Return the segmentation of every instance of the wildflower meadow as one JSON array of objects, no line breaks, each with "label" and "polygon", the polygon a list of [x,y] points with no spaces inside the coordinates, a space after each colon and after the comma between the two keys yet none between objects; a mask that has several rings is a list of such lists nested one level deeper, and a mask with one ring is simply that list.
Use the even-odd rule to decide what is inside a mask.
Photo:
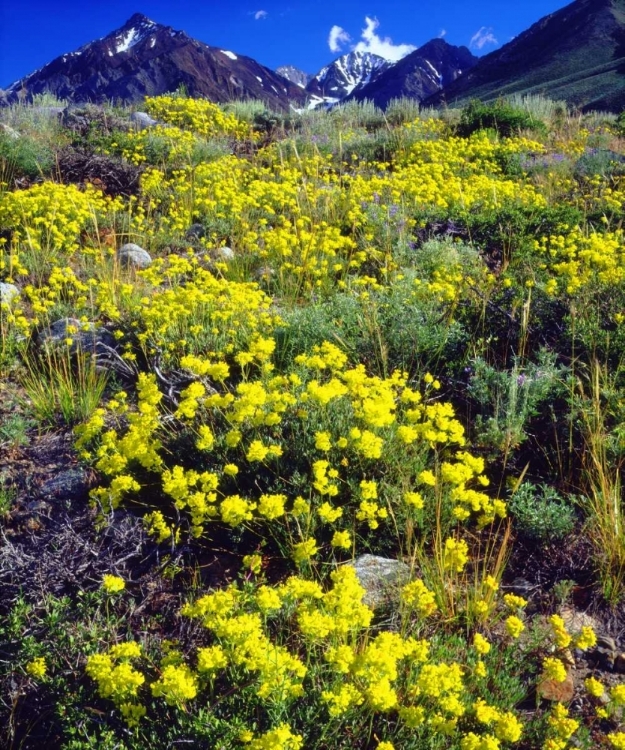
[{"label": "wildflower meadow", "polygon": [[[625,656],[619,643],[625,611],[625,539],[621,484],[625,453],[625,130],[615,114],[569,112],[565,105],[536,97],[488,105],[494,127],[484,128],[468,109],[431,111],[398,99],[384,113],[367,103],[276,115],[254,101],[220,106],[179,93],[146,100],[145,109],[159,124],[138,130],[123,107],[84,108],[93,125],[78,132],[22,103],[0,113],[20,139],[0,131],[0,738],[7,748],[205,748],[209,750],[542,750],[625,748]],[[100,171],[67,180],[61,167],[71,154],[87,154]],[[363,560],[388,571],[374,581],[362,573]]]}]

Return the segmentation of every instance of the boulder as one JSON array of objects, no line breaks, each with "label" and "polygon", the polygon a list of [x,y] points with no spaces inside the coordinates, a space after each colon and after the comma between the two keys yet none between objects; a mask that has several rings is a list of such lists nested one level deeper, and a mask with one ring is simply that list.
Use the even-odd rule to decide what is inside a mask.
[{"label": "boulder", "polygon": [[368,554],[364,554],[349,563],[355,570],[360,583],[366,591],[362,602],[373,608],[386,604],[396,603],[399,599],[399,588],[410,580],[410,567],[401,561]]},{"label": "boulder", "polygon": [[53,323],[40,331],[37,337],[38,344],[44,349],[52,349],[62,346],[68,346],[66,341],[71,340],[69,349],[72,354],[80,351],[96,355],[104,346],[114,347],[115,343],[114,337],[107,329],[96,326],[94,322],[82,323],[74,318],[63,318]]},{"label": "boulder", "polygon": [[214,252],[215,260],[225,262],[227,263],[233,261],[235,257],[234,251],[228,246],[217,248]]},{"label": "boulder", "polygon": [[131,267],[139,269],[144,269],[151,265],[152,259],[149,253],[138,245],[134,243],[127,243],[117,250],[117,256],[120,263],[123,267]]},{"label": "boulder", "polygon": [[49,501],[63,501],[67,503],[88,498],[89,489],[90,485],[87,474],[83,469],[78,468],[74,468],[63,471],[48,479],[42,484],[37,493],[40,498]]},{"label": "boulder", "polygon": [[200,223],[195,223],[190,226],[185,235],[185,239],[190,242],[196,242],[205,236],[205,227]]},{"label": "boulder", "polygon": [[15,285],[8,283],[4,282],[0,282],[0,303],[5,303],[10,304],[14,299],[20,295],[20,291]]},{"label": "boulder", "polygon": [[154,119],[145,112],[136,111],[132,113],[130,117],[131,121],[136,125],[137,129],[144,129],[158,124],[158,121]]}]

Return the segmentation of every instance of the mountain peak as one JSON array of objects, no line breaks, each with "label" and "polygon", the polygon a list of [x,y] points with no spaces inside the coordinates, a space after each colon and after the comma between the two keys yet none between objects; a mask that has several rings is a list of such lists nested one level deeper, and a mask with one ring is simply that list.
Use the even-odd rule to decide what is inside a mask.
[{"label": "mountain peak", "polygon": [[127,51],[142,41],[157,30],[165,28],[140,13],[134,13],[122,26],[105,36],[102,41],[113,43],[109,48],[108,53],[111,56]]},{"label": "mountain peak", "polygon": [[219,103],[235,99],[258,99],[277,110],[287,110],[292,102],[303,103],[306,98],[303,89],[249,58],[210,46],[168,26],[157,23],[140,13],[133,13],[123,25],[101,38],[94,40],[74,51],[56,58],[42,68],[11,85],[7,90],[7,102],[22,96],[29,98],[48,91],[59,98],[74,102],[119,100],[129,102],[174,91],[184,84],[191,96],[204,97]]},{"label": "mountain peak", "polygon": [[325,67],[310,80],[306,88],[309,93],[315,97],[319,97],[329,103],[334,103],[353,93],[373,80],[392,63],[380,56],[366,51],[354,50],[344,54]]},{"label": "mountain peak", "polygon": [[420,101],[437,92],[475,65],[478,59],[465,47],[453,46],[443,39],[435,38],[393,64],[389,64],[373,79],[353,93],[352,97],[360,100],[369,99],[382,108],[386,108],[391,100],[403,97],[414,98]]},{"label": "mountain peak", "polygon": [[129,18],[121,28],[125,28],[133,26],[148,25],[158,25],[150,19],[140,12],[136,12]]}]

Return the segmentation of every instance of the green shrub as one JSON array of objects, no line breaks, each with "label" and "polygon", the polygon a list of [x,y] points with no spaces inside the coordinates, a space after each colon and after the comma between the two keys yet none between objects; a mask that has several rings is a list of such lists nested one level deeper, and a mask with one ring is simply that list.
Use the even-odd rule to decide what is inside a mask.
[{"label": "green shrub", "polygon": [[51,175],[54,164],[54,151],[49,145],[28,136],[22,135],[18,138],[14,138],[0,131],[0,174],[3,180],[10,183],[12,179],[24,177],[32,179]]},{"label": "green shrub", "polygon": [[529,421],[537,414],[541,405],[548,399],[552,399],[562,384],[562,369],[556,365],[556,356],[551,352],[542,349],[538,354],[538,362],[523,366],[516,359],[511,370],[499,371],[478,356],[473,362],[473,372],[468,392],[482,407],[483,413],[477,415],[475,423],[478,442],[491,449],[500,451],[506,455],[526,440]]},{"label": "green shrub", "polygon": [[492,129],[500,136],[509,137],[523,130],[530,130],[545,133],[547,128],[544,123],[526,110],[511,104],[504,100],[499,100],[493,104],[483,103],[478,100],[473,100],[463,109],[458,129],[460,135],[466,137],[479,130],[486,129]]},{"label": "green shrub", "polygon": [[529,538],[542,543],[562,539],[572,532],[575,526],[576,514],[573,506],[552,487],[546,484],[536,485],[529,482],[523,482],[510,499],[508,507],[516,525],[517,531]]}]

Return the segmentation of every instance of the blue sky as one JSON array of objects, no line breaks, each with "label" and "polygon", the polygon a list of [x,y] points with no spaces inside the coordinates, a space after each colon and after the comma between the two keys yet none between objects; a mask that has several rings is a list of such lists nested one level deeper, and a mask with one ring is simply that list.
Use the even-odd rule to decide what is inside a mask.
[{"label": "blue sky", "polygon": [[410,46],[417,47],[442,34],[450,44],[471,46],[475,54],[483,55],[502,45],[543,16],[569,4],[566,0],[524,0],[514,3],[491,0],[351,0],[232,0],[206,0],[202,3],[182,0],[59,0],[55,3],[40,0],[0,1],[0,89],[28,74],[51,60],[119,27],[135,12],[143,13],[155,21],[184,31],[203,42],[252,57],[270,68],[291,64],[313,74],[337,56],[359,44],[363,48],[399,56]]}]

